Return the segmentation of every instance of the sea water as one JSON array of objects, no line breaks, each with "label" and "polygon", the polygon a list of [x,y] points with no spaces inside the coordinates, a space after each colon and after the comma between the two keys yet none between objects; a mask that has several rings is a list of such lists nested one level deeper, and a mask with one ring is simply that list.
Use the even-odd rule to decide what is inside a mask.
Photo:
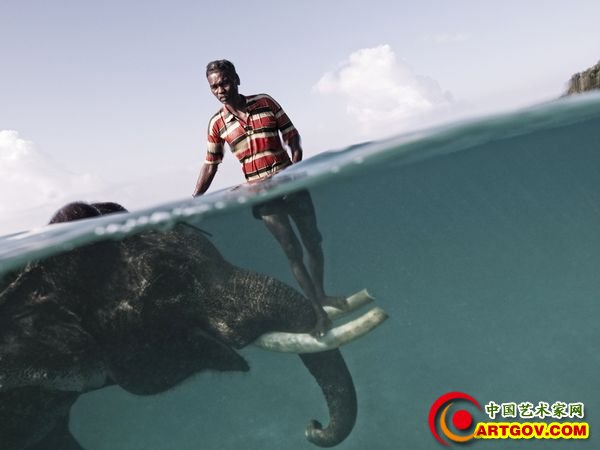
[{"label": "sea water", "polygon": [[[510,440],[472,441],[471,445],[484,449],[599,449],[600,398],[600,97],[588,96],[564,100],[509,114],[478,119],[322,154],[290,168],[265,185],[220,191],[194,200],[186,200],[128,214],[50,227],[0,239],[0,263],[2,270],[16,269],[29,261],[100,239],[119,239],[146,229],[167,229],[179,221],[203,228],[230,263],[274,276],[296,287],[284,254],[262,223],[253,218],[249,208],[255,203],[302,187],[311,190],[323,239],[326,267],[326,290],[333,295],[348,294],[366,287],[391,317],[380,327],[342,350],[358,391],[357,425],[339,449],[440,449],[427,420],[434,402],[449,391],[467,393],[480,404],[559,402],[584,404],[585,419],[562,419],[556,421],[586,421],[591,429],[588,440]],[[88,450],[148,449],[314,449],[302,434],[310,418],[327,422],[327,409],[320,390],[296,356],[248,348],[241,351],[252,367],[250,373],[202,373],[164,394],[139,398],[115,386],[81,396],[71,411],[71,431]],[[493,421],[470,402],[459,400],[452,407],[466,409],[476,423]],[[441,430],[439,413],[435,417],[434,430],[443,440],[457,447]],[[474,430],[460,431],[447,420],[450,430],[461,436]],[[525,420],[498,417],[493,420],[508,422]]]}]

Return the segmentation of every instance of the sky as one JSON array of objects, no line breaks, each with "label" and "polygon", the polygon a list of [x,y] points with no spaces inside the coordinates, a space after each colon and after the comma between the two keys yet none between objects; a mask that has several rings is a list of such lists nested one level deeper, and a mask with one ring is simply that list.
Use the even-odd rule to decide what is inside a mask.
[{"label": "sky", "polygon": [[[282,105],[301,134],[305,157],[359,143],[466,118],[523,108],[561,96],[572,73],[586,69],[600,60],[600,30],[597,25],[600,9],[599,0],[420,0],[377,0],[229,1],[220,3],[189,0],[76,1],[0,0],[0,235],[44,225],[53,212],[68,201],[118,201],[133,210],[191,196],[205,154],[207,122],[220,106],[208,89],[204,71],[208,61],[225,58],[234,62],[241,79],[241,94],[269,93]],[[244,182],[239,163],[228,153],[209,192]]]}]

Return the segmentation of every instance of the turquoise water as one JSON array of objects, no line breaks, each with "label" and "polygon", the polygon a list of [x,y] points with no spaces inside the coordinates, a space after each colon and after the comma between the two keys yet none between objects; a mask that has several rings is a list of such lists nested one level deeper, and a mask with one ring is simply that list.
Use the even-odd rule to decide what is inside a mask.
[{"label": "turquoise water", "polygon": [[[332,294],[350,293],[367,287],[391,318],[367,337],[342,348],[357,388],[359,411],[356,427],[339,449],[443,449],[433,438],[427,420],[431,404],[446,391],[462,391],[476,398],[483,405],[489,402],[583,402],[592,437],[583,441],[509,440],[472,442],[473,448],[597,449],[596,427],[600,426],[600,276],[600,97],[588,96],[540,106],[512,114],[485,118],[320,155],[291,168],[259,192],[242,187],[126,215],[68,224],[0,239],[1,270],[14,269],[28,261],[95,240],[119,238],[150,228],[168,228],[177,221],[192,223],[211,233],[213,242],[230,262],[295,284],[284,255],[263,224],[252,217],[249,205],[302,186],[311,190],[324,240],[327,288]],[[253,368],[246,374],[201,374],[165,394],[138,398],[116,387],[82,395],[72,410],[71,430],[86,449],[309,449],[302,432],[310,418],[326,421],[327,411],[321,392],[297,357],[248,348],[242,352]],[[482,413],[466,405],[476,421],[487,419]]]}]

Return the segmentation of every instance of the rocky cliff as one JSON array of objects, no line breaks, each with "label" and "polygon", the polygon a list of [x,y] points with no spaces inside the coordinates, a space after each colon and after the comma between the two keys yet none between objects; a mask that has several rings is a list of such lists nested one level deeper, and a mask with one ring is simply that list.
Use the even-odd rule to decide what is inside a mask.
[{"label": "rocky cliff", "polygon": [[584,71],[576,74],[572,76],[569,82],[568,89],[564,95],[570,95],[592,90],[596,89],[600,89],[600,61],[599,63]]}]

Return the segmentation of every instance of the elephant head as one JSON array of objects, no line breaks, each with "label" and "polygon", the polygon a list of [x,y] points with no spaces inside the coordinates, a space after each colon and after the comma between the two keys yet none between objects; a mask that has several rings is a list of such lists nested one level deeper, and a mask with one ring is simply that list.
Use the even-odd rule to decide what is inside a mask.
[{"label": "elephant head", "polygon": [[[79,448],[66,428],[70,406],[81,393],[115,384],[135,394],[147,395],[166,391],[191,375],[205,370],[246,371],[250,368],[237,350],[255,342],[272,349],[296,352],[322,389],[330,412],[329,424],[324,428],[315,420],[306,429],[307,439],[319,446],[334,446],[346,438],[354,426],[357,411],[356,394],[351,376],[337,346],[375,327],[370,316],[330,332],[324,339],[316,340],[306,333],[313,329],[316,318],[310,302],[295,290],[276,279],[239,268],[227,262],[202,232],[185,225],[176,225],[172,230],[161,232],[145,232],[117,241],[103,241],[65,252],[26,266],[0,295],[0,439],[10,448]],[[118,210],[116,204],[87,205],[78,203],[65,206],[52,220],[58,222],[104,214]]]}]

